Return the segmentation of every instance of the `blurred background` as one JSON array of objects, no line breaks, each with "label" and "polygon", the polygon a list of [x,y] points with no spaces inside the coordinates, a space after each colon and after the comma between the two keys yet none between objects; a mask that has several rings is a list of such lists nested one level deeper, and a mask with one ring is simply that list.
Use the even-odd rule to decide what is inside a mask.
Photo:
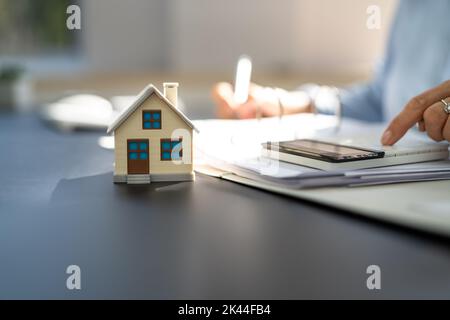
[{"label": "blurred background", "polygon": [[[195,119],[214,117],[214,109],[210,96],[211,86],[218,81],[233,81],[237,58],[244,53],[253,58],[253,81],[266,85],[272,85],[291,89],[306,82],[339,85],[369,79],[376,62],[381,56],[397,1],[382,0],[198,0],[0,0],[0,104],[14,106],[14,110],[29,111],[71,93],[93,93],[108,98],[119,95],[135,95],[150,81],[161,88],[164,81],[176,81],[180,83],[180,95],[186,106],[187,115]],[[77,4],[81,9],[81,30],[69,30],[66,26],[67,6]],[[381,10],[381,29],[369,30],[366,26],[368,15],[365,11],[369,5],[378,5]]]}]

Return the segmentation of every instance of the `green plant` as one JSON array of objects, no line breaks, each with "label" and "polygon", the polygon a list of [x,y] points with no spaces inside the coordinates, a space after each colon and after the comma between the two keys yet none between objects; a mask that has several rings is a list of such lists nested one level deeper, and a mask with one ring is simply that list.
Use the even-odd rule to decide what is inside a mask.
[{"label": "green plant", "polygon": [[76,44],[76,33],[69,30],[66,26],[66,20],[68,16],[65,11],[70,4],[79,4],[79,0],[0,0],[0,55],[4,54],[9,55],[31,55],[50,52],[59,52],[73,49]]},{"label": "green plant", "polygon": [[19,66],[15,65],[7,65],[9,66],[0,67],[0,83],[11,83],[15,81],[21,76],[23,72],[23,68]]}]

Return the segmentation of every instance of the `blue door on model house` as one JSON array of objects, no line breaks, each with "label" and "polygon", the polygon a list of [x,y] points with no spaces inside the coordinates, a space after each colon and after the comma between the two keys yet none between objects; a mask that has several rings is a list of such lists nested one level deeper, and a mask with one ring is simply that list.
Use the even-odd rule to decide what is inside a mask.
[{"label": "blue door on model house", "polygon": [[127,144],[128,174],[149,174],[149,139],[127,139]]}]

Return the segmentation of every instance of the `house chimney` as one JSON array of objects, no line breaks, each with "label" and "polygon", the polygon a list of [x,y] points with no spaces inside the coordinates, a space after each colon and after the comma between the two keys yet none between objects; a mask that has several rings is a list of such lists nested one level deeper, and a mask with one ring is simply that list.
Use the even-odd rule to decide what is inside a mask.
[{"label": "house chimney", "polygon": [[167,82],[163,84],[164,88],[164,95],[175,107],[179,107],[177,105],[178,94],[177,93],[179,84],[175,82]]}]

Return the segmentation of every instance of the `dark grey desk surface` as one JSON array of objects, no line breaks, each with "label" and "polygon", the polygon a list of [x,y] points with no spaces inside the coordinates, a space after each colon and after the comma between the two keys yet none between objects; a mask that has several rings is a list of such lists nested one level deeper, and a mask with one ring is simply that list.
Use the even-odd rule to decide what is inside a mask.
[{"label": "dark grey desk surface", "polygon": [[[112,184],[113,153],[97,146],[98,133],[81,132],[62,134],[45,126],[33,116],[1,115],[0,121],[0,298],[255,298],[297,299],[302,298],[450,298],[450,242],[356,217],[343,212],[256,190],[198,174],[196,183],[154,184],[147,186],[121,186]],[[382,291],[369,291],[366,287],[366,267],[372,264],[380,265],[382,273]],[[81,266],[82,289],[77,291],[66,290],[66,267],[73,264]]]}]

